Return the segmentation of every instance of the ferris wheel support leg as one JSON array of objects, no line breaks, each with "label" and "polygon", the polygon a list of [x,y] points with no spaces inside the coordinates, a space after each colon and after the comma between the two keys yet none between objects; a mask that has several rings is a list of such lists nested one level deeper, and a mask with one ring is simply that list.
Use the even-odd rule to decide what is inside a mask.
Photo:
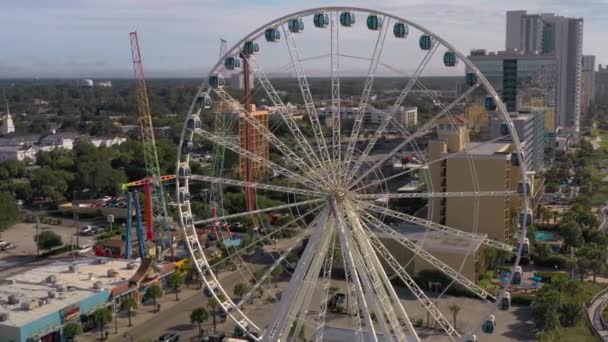
[{"label": "ferris wheel support leg", "polygon": [[354,165],[347,175],[347,179],[353,178],[356,174],[371,152],[373,148],[381,136],[385,131],[391,121],[399,110],[401,105],[415,84],[418,78],[423,71],[434,54],[439,44],[435,42],[433,47],[427,52],[409,81],[393,105],[389,110],[387,115],[383,119],[380,125],[362,153],[359,157]]},{"label": "ferris wheel support leg", "polygon": [[330,35],[331,41],[330,47],[331,53],[331,99],[332,121],[332,145],[333,159],[336,164],[335,167],[338,175],[342,175],[341,154],[341,125],[340,110],[341,104],[340,93],[340,65],[339,24],[339,12],[330,12],[330,19],[331,23],[330,27],[331,31]]},{"label": "ferris wheel support leg", "polygon": [[404,308],[399,297],[384,270],[365,233],[361,220],[355,211],[352,208],[347,211],[353,232],[353,239],[359,247],[362,264],[369,274],[372,285],[376,294],[376,301],[383,314],[382,318],[378,319],[388,320],[392,332],[395,336],[397,341],[406,341],[407,337],[398,318],[399,316],[404,322],[413,339],[419,341],[416,331]]},{"label": "ferris wheel support leg", "polygon": [[[316,219],[313,223],[313,233],[307,245],[286,289],[278,306],[274,311],[271,319],[263,336],[263,341],[277,341],[282,339],[286,329],[289,329],[289,318],[293,310],[297,308],[294,304],[301,300],[302,294],[307,292],[310,285],[303,281],[309,272],[314,272],[314,267],[318,260],[319,256],[322,256],[321,263],[325,256],[323,246],[327,247],[331,231],[324,228],[327,217],[327,212],[325,212]],[[320,268],[316,271],[317,277]]]},{"label": "ferris wheel support leg", "polygon": [[340,242],[343,258],[345,259],[345,263],[350,272],[352,281],[354,285],[357,303],[360,307],[356,310],[360,309],[363,314],[363,317],[372,341],[378,342],[377,336],[371,314],[369,310],[367,297],[363,288],[362,280],[367,278],[360,275],[361,268],[358,267],[354,255],[356,251],[346,231],[347,228],[344,219],[344,215],[339,209],[334,199],[330,203],[330,207],[331,213],[335,221],[337,233]]},{"label": "ferris wheel support leg", "polygon": [[[331,252],[327,255],[324,263],[322,272],[323,280],[321,306],[317,319],[318,324],[315,332],[313,335],[313,339],[316,341],[322,341],[323,337],[328,305],[331,283],[331,276],[334,259],[335,251],[336,238],[334,233],[331,243],[330,241]],[[299,336],[299,332],[293,335],[295,336]]]},{"label": "ferris wheel support leg", "polygon": [[[410,276],[405,267],[403,267],[387,249],[376,235],[367,228],[366,229],[366,235],[379,256],[383,257],[383,258],[395,274],[414,295],[418,300],[439,324],[446,333],[453,340],[460,338],[460,335],[444,316],[431,300],[427,297],[423,290],[418,286],[414,279]],[[363,218],[363,220],[373,224],[368,218]]]},{"label": "ferris wheel support leg", "polygon": [[454,107],[477,89],[478,85],[477,83],[462,94],[427,122],[416,132],[408,136],[404,141],[399,144],[389,153],[374,164],[351,183],[348,187],[352,187],[360,182],[368,175],[387,161],[413,140],[422,136],[435,124],[435,122],[447,113]]}]

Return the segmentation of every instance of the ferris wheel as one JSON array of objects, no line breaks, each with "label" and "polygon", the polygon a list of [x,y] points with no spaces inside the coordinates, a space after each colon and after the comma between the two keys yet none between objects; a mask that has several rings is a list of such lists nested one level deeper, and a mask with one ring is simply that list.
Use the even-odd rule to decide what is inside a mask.
[{"label": "ferris wheel", "polygon": [[[313,340],[401,341],[438,340],[490,340],[510,306],[510,290],[522,287],[523,274],[518,261],[530,251],[525,229],[532,218],[528,203],[532,183],[514,126],[496,91],[470,61],[451,44],[427,29],[407,19],[376,10],[345,7],[325,7],[301,11],[273,20],[246,35],[217,62],[193,102],[183,128],[177,163],[177,193],[179,218],[188,249],[207,290],[236,327],[235,334],[262,341]],[[426,69],[457,68],[459,62],[467,65],[467,91],[448,101],[423,83]],[[462,112],[462,102],[474,93],[487,92],[483,104],[489,114],[503,118],[499,136],[473,135]],[[209,175],[192,173],[192,155],[203,141],[237,157]],[[211,226],[230,224],[247,218],[249,225],[240,234],[233,229],[224,241],[215,241],[224,254],[214,257],[199,236]],[[203,186],[219,186],[222,192],[219,215],[206,216],[192,209],[205,201],[196,193]],[[257,81],[254,93],[246,93],[244,105],[228,89],[224,75],[237,72],[245,74],[243,86],[248,90],[251,74]],[[478,281],[490,257],[499,253],[506,255],[503,280],[487,279],[485,285]],[[204,127],[200,118],[211,116],[234,122],[215,133],[213,127]],[[226,127],[240,127],[240,140],[227,137]],[[457,304],[467,317],[457,322],[453,310],[448,307]],[[407,106],[419,103],[417,118]],[[466,299],[454,295],[454,289],[470,294]],[[235,267],[227,272],[223,269],[228,263]],[[357,87],[354,76],[363,76]],[[232,287],[242,282],[239,293]]]}]

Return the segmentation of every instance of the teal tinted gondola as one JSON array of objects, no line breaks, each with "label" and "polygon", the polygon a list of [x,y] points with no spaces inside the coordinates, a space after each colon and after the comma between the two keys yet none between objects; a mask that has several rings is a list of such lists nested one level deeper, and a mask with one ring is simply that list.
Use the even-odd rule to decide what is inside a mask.
[{"label": "teal tinted gondola", "polygon": [[430,50],[432,46],[432,38],[428,35],[423,35],[420,37],[419,44],[420,48],[423,50]]},{"label": "teal tinted gondola", "polygon": [[227,57],[224,64],[227,70],[233,70],[237,68],[240,68],[240,59],[235,57]]},{"label": "teal tinted gondola", "polygon": [[211,87],[220,89],[224,87],[225,83],[224,77],[220,74],[216,74],[218,75],[214,75],[209,78],[209,84]]},{"label": "teal tinted gondola", "polygon": [[244,43],[242,53],[247,56],[252,55],[258,52],[259,50],[259,45],[256,43],[252,41],[248,41]]},{"label": "teal tinted gondola", "polygon": [[313,18],[314,26],[318,28],[324,28],[328,26],[329,24],[329,17],[327,13],[316,13]]},{"label": "teal tinted gondola", "polygon": [[200,129],[202,126],[201,120],[197,117],[194,115],[193,115],[188,119],[187,124],[187,128],[191,130]]},{"label": "teal tinted gondola", "polygon": [[444,65],[448,67],[453,67],[457,65],[458,64],[458,60],[455,53],[451,51],[446,51],[448,52],[445,52],[443,57]]},{"label": "teal tinted gondola", "polygon": [[394,25],[393,32],[395,37],[400,38],[406,38],[409,32],[409,27],[404,23],[397,23]]},{"label": "teal tinted gondola", "polygon": [[489,96],[485,98],[485,106],[486,110],[490,111],[494,111],[497,109],[497,105],[496,102],[493,97]]},{"label": "teal tinted gondola", "polygon": [[303,31],[304,29],[304,24],[302,19],[300,18],[295,18],[288,21],[288,28],[290,32],[295,33],[299,33]]},{"label": "teal tinted gondola", "polygon": [[211,107],[212,103],[212,102],[211,98],[207,92],[202,92],[197,99],[197,104],[198,108],[204,109],[208,109]]},{"label": "teal tinted gondola", "polygon": [[367,18],[367,26],[369,30],[378,30],[382,27],[383,21],[383,19],[378,17],[377,15],[369,15]]},{"label": "teal tinted gondola", "polygon": [[355,23],[355,15],[352,11],[348,11],[346,12],[342,12],[340,15],[340,23],[342,26],[349,27],[353,26]]},{"label": "teal tinted gondola", "polygon": [[271,42],[275,42],[279,40],[280,40],[280,32],[278,29],[274,28],[268,28],[267,30],[266,28],[265,35],[266,41]]},{"label": "teal tinted gondola", "polygon": [[472,73],[467,73],[465,78],[466,80],[466,84],[469,86],[473,86],[476,84],[477,84],[478,79],[476,74]]}]

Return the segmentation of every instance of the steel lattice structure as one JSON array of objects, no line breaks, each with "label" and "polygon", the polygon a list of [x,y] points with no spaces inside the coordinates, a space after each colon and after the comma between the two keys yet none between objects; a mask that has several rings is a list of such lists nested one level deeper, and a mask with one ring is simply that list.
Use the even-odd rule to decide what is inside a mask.
[{"label": "steel lattice structure", "polygon": [[[192,105],[182,133],[182,145],[199,138],[261,165],[287,182],[273,185],[270,177],[253,181],[236,178],[223,173],[210,176],[190,174],[190,151],[180,146],[177,163],[177,193],[180,221],[194,263],[210,293],[236,325],[254,340],[265,341],[295,340],[307,325],[312,327],[307,338],[322,342],[329,324],[328,313],[331,285],[337,282],[332,269],[342,268],[344,279],[339,279],[349,300],[346,310],[351,321],[349,325],[357,341],[420,341],[419,330],[414,327],[410,306],[404,305],[394,280],[398,279],[401,287],[410,291],[417,302],[437,323],[443,338],[450,340],[470,339],[492,315],[503,298],[516,271],[525,241],[528,216],[523,215],[517,238],[499,241],[478,230],[479,201],[518,197],[521,213],[528,213],[528,190],[483,188],[469,151],[448,152],[440,158],[428,161],[416,142],[441,125],[455,125],[453,111],[473,92],[484,88],[509,128],[514,161],[519,161],[519,183],[530,188],[519,140],[512,122],[497,93],[474,65],[451,44],[427,29],[411,21],[388,13],[363,8],[323,7],[293,13],[272,21],[253,31],[227,51],[212,69],[208,83],[204,83]],[[441,104],[426,122],[412,130],[395,120],[395,116],[414,88],[432,99],[432,94],[419,80],[437,50],[448,50],[443,63],[450,64],[452,58],[466,64],[475,80],[466,92],[449,103]],[[465,331],[455,329],[435,300],[415,281],[406,264],[399,260],[383,241],[390,241],[411,252],[414,258],[422,258],[449,279],[477,296],[480,302],[487,304],[487,313],[479,317],[479,324],[468,325]],[[455,241],[464,241],[470,249],[487,248],[516,254],[511,274],[502,290],[489,292],[461,273],[463,268],[450,266],[429,248],[427,237],[433,234]],[[424,54],[391,104],[382,108],[376,107],[372,95],[378,70],[385,64],[382,58],[391,28],[397,24],[415,30],[430,40]],[[367,15],[373,50],[364,60],[369,60],[362,95],[355,101],[358,105],[352,129],[341,128],[342,87],[340,67],[344,62],[341,39],[350,25],[345,14]],[[384,165],[409,147],[420,158],[420,171],[460,157],[470,169],[471,189],[466,191],[439,191],[430,181],[424,190],[402,193],[390,190],[386,181],[414,172],[413,168],[385,178],[382,172]],[[195,230],[211,223],[286,211],[292,213],[294,219],[274,229],[269,233],[252,232],[253,241],[217,263],[211,265]],[[257,190],[258,194],[272,192],[283,194],[289,199],[286,203],[235,212],[221,211],[220,217],[194,217],[189,189],[192,182],[201,182],[215,186]],[[288,131],[288,138],[279,135],[250,117],[245,107],[228,93],[218,79],[235,56],[245,58],[261,89]],[[303,111],[308,119],[308,135],[304,132],[262,67],[263,48],[254,55],[251,43],[261,38],[278,40],[278,31],[286,44],[288,61],[300,91]],[[212,132],[198,124],[201,115],[210,115],[210,106],[200,105],[202,98],[223,103],[245,120],[263,137],[285,163],[280,163],[260,156],[227,139],[224,132]],[[326,29],[331,82],[329,94],[312,93],[304,64],[311,59],[302,57],[298,37],[300,21],[313,17],[316,28]],[[432,214],[432,200],[454,200],[475,198],[473,229],[463,229],[433,221],[427,217],[397,210],[377,200],[425,200]],[[275,270],[292,266],[292,273],[269,317],[263,321],[243,310],[243,305],[259,293],[275,291],[266,283]],[[216,273],[217,267],[236,258],[242,263],[237,269],[250,283],[245,294],[237,298],[230,295],[232,284],[222,284]],[[243,254],[255,246],[263,246],[274,259],[256,277],[253,268],[244,261]],[[375,154],[374,149],[390,129],[400,135],[399,141],[386,154]],[[329,103],[329,116],[332,120],[332,128],[324,129],[318,105],[320,95]],[[371,129],[365,125],[364,116],[370,108],[383,114],[380,122]],[[297,230],[297,235],[280,246],[273,236],[288,230]],[[400,228],[409,229],[413,225],[423,230],[423,238],[414,239]],[[307,239],[296,262],[289,260],[294,251]],[[479,142],[478,148],[496,141]]]}]

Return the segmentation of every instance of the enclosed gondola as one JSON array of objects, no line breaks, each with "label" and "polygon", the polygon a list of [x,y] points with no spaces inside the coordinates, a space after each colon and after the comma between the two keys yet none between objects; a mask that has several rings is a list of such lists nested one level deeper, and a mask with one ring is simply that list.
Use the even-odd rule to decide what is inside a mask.
[{"label": "enclosed gondola", "polygon": [[288,28],[291,33],[299,33],[303,31],[304,29],[304,23],[302,19],[303,18],[297,17],[299,18],[294,18],[289,20],[288,23]]},{"label": "enclosed gondola", "polygon": [[179,198],[180,202],[188,202],[190,199],[190,195],[189,191],[185,188],[181,188],[179,192]]},{"label": "enclosed gondola", "polygon": [[194,147],[192,140],[185,139],[182,143],[182,154],[190,154],[193,150],[193,145]]},{"label": "enclosed gondola", "polygon": [[191,175],[191,171],[190,167],[186,164],[180,164],[180,165],[178,168],[178,176],[181,177],[188,177]]},{"label": "enclosed gondola", "polygon": [[529,256],[530,248],[530,242],[528,238],[526,238],[528,237],[524,238],[521,255],[523,257],[527,257]]},{"label": "enclosed gondola", "polygon": [[509,292],[503,292],[505,293],[501,294],[497,302],[498,306],[499,309],[503,311],[508,311],[511,305],[511,296]]},{"label": "enclosed gondola", "polygon": [[213,88],[220,89],[224,87],[225,83],[225,81],[223,75],[219,74],[215,74],[217,75],[210,76],[209,81],[209,85]]},{"label": "enclosed gondola", "polygon": [[482,331],[485,333],[490,334],[494,333],[494,331],[496,327],[496,320],[494,315],[490,315],[490,317],[483,323],[482,327]]},{"label": "enclosed gondola", "polygon": [[478,80],[478,78],[476,74],[472,73],[467,73],[465,77],[465,81],[468,86],[473,86],[477,84]]},{"label": "enclosed gondola", "polygon": [[195,115],[191,115],[187,122],[187,128],[191,130],[199,129],[203,126],[202,125],[200,118]]},{"label": "enclosed gondola", "polygon": [[522,281],[523,274],[523,270],[521,266],[517,266],[512,279],[512,284],[516,285],[520,285]]},{"label": "enclosed gondola", "polygon": [[443,59],[444,65],[448,67],[453,67],[457,65],[458,63],[458,59],[455,53],[451,51],[446,51],[444,54]]},{"label": "enclosed gondola", "polygon": [[212,100],[210,96],[207,92],[202,92],[198,97],[196,101],[198,109],[207,109],[211,108],[212,104]]},{"label": "enclosed gondola", "polygon": [[518,182],[518,186],[517,190],[519,194],[529,196],[531,195],[531,183],[530,179],[524,179],[526,180],[521,180]]},{"label": "enclosed gondola", "polygon": [[409,27],[404,23],[396,23],[394,24],[393,33],[396,38],[405,38],[408,36],[409,32]]},{"label": "enclosed gondola", "polygon": [[265,30],[265,37],[266,41],[271,42],[275,42],[279,41],[281,36],[280,31],[276,28],[269,28]]},{"label": "enclosed gondola", "polygon": [[525,221],[525,225],[527,226],[531,224],[532,222],[533,213],[532,209],[528,208],[525,213],[522,211],[519,212],[519,224],[522,228],[524,225],[524,219]]},{"label": "enclosed gondola", "polygon": [[234,70],[238,68],[240,68],[241,62],[240,64],[240,59],[232,56],[231,57],[227,57],[224,62],[225,67],[229,70]]},{"label": "enclosed gondola", "polygon": [[[511,155],[511,165],[516,167],[520,166],[520,161],[518,157],[519,157],[518,153],[516,152],[512,152]],[[524,152],[521,152],[522,156],[522,158],[523,160]]]},{"label": "enclosed gondola", "polygon": [[259,52],[259,45],[256,43],[252,41],[246,41],[243,46],[242,52],[245,56],[249,56]]},{"label": "enclosed gondola", "polygon": [[494,111],[497,109],[497,105],[495,99],[491,96],[489,96],[485,98],[484,105],[485,105],[485,109],[489,111]]},{"label": "enclosed gondola", "polygon": [[367,17],[367,26],[369,30],[378,30],[382,27],[383,23],[383,18],[380,18],[379,16],[372,14]]},{"label": "enclosed gondola", "polygon": [[182,217],[182,221],[185,227],[186,226],[192,225],[193,221],[192,216],[191,216],[187,214]]},{"label": "enclosed gondola", "polygon": [[419,45],[422,50],[430,50],[433,44],[433,42],[431,36],[427,35],[422,35],[419,40]]},{"label": "enclosed gondola", "polygon": [[354,12],[350,11],[345,11],[340,14],[340,23],[342,26],[349,27],[353,26],[355,23],[355,16]]},{"label": "enclosed gondola", "polygon": [[329,17],[327,13],[318,13],[314,15],[313,20],[314,26],[318,28],[326,28],[329,24]]}]

